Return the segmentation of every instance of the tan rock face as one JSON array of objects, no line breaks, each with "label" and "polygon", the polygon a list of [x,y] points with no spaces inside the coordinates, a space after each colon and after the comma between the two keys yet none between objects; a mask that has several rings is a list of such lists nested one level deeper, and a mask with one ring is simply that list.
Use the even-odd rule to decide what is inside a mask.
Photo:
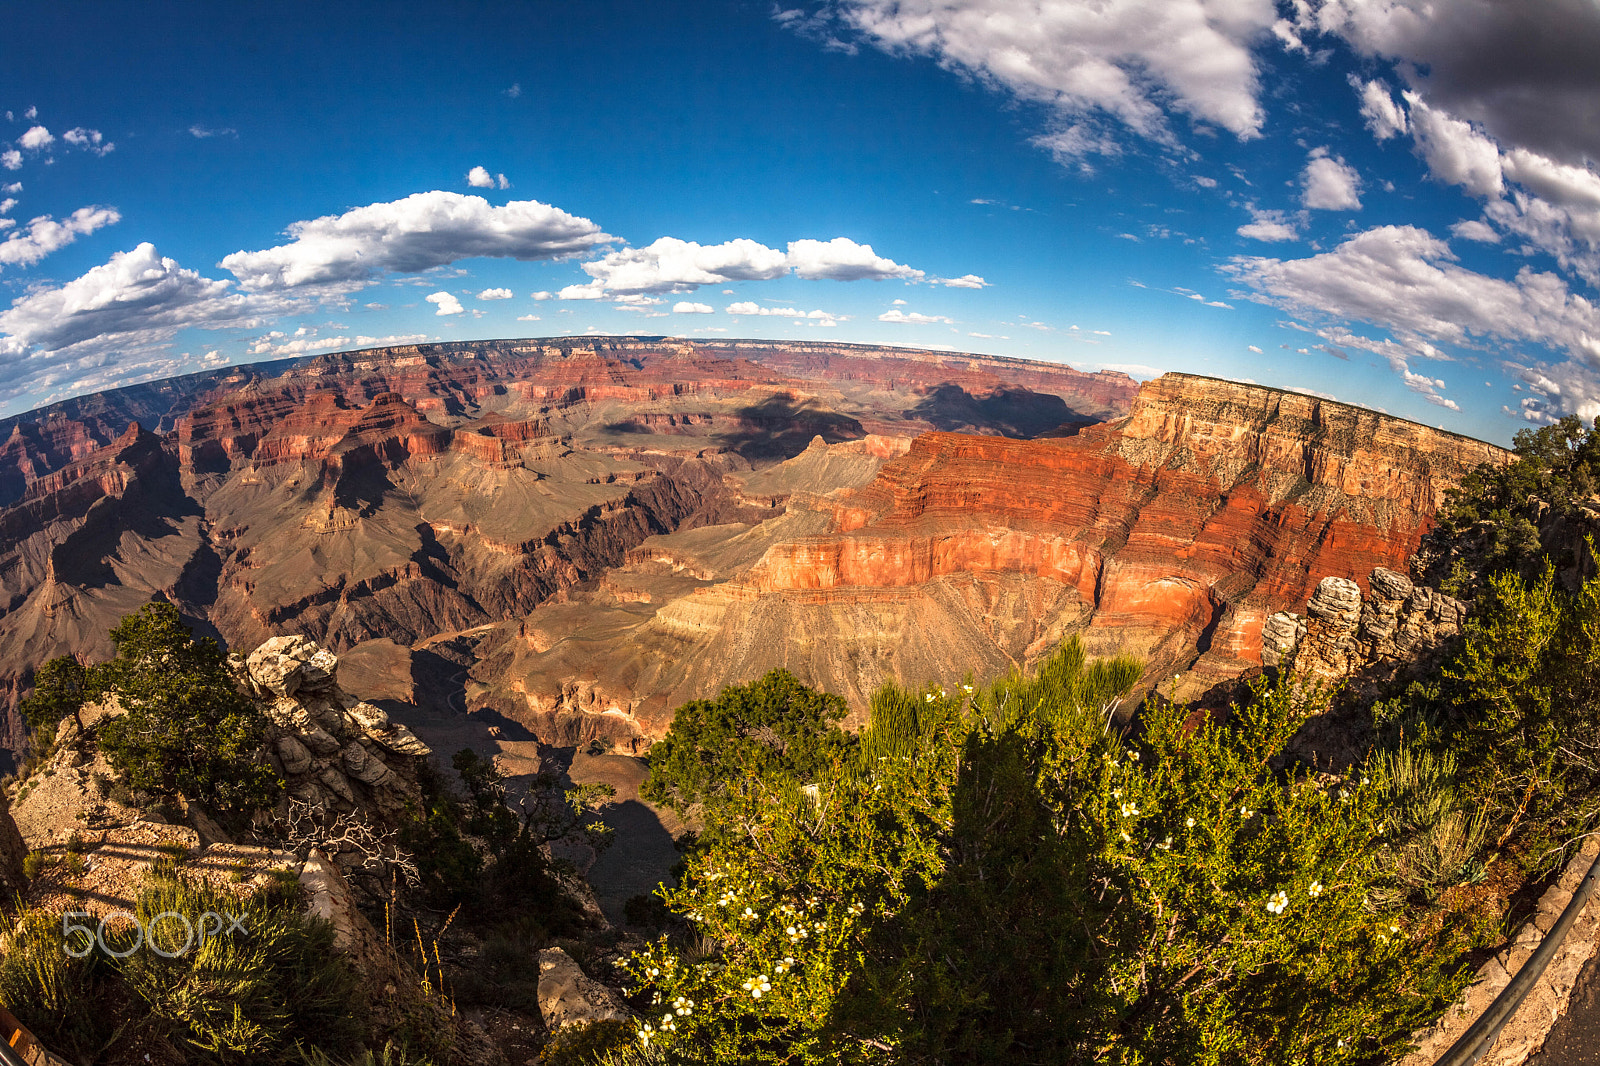
[{"label": "tan rock face", "polygon": [[[677,536],[648,540],[610,584],[632,589],[627,600],[602,588],[579,603],[541,606],[474,674],[493,687],[476,702],[514,710],[534,731],[573,742],[597,734],[640,748],[665,731],[674,707],[781,666],[861,707],[884,680],[950,685],[969,669],[982,678],[1031,662],[1077,632],[1094,655],[1128,651],[1146,659],[1150,680],[1182,673],[1181,697],[1264,662],[1296,645],[1305,626],[1331,634],[1360,622],[1365,584],[1376,565],[1383,589],[1392,591],[1447,488],[1478,463],[1506,458],[1497,447],[1359,409],[1295,394],[1183,375],[1168,375],[1143,387],[1129,417],[1058,439],[1024,440],[945,433],[923,434],[862,486],[816,499],[789,499],[785,516],[757,527],[729,526],[721,546]],[[1419,613],[1369,619],[1373,635],[1390,625],[1399,649],[1426,638],[1427,605],[1419,598]],[[1271,617],[1301,608],[1316,593],[1312,620]]]},{"label": "tan rock face", "polygon": [[1467,617],[1467,605],[1424,586],[1416,586],[1403,574],[1379,567],[1369,575],[1369,594],[1363,598],[1359,586],[1339,578],[1323,579],[1308,606],[1309,620],[1291,612],[1274,613],[1263,628],[1262,663],[1291,669],[1302,676],[1337,683],[1361,672],[1373,679],[1413,666],[1460,633]]}]

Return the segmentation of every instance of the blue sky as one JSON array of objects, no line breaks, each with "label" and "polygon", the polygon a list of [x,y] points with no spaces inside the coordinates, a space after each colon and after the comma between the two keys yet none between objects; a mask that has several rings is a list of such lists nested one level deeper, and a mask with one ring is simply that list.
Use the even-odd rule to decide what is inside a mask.
[{"label": "blue sky", "polygon": [[1008,354],[1151,375],[1183,370],[1308,390],[1496,441],[1567,413],[1600,414],[1600,97],[1600,5],[1575,0],[851,0],[777,5],[739,0],[643,3],[154,5],[98,2],[23,6],[10,14],[0,65],[0,414],[100,388],[253,359],[405,341],[627,332],[709,337],[822,338]]}]

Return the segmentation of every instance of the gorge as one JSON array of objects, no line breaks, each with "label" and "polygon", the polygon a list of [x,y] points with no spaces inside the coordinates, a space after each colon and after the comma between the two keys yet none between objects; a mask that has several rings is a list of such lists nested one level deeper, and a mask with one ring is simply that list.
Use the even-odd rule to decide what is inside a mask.
[{"label": "gorge", "polygon": [[542,741],[563,746],[599,739],[636,753],[664,733],[675,706],[780,666],[849,700],[856,718],[880,681],[957,683],[1030,664],[1075,632],[1095,655],[1126,649],[1146,660],[1145,681],[1189,696],[1260,662],[1262,624],[1276,612],[1300,607],[1325,576],[1364,582],[1375,566],[1402,571],[1445,493],[1468,469],[1508,454],[1495,446],[1318,397],[1174,373],[1150,382],[1009,358],[848,345],[635,337],[498,341],[371,350],[214,372],[66,402],[0,423],[0,685],[7,695],[4,746],[16,753],[27,740],[14,708],[34,665],[65,651],[104,657],[110,625],[155,595],[172,600],[201,630],[248,649],[276,636],[301,635],[410,686],[424,643],[473,631],[462,709],[518,723]]}]

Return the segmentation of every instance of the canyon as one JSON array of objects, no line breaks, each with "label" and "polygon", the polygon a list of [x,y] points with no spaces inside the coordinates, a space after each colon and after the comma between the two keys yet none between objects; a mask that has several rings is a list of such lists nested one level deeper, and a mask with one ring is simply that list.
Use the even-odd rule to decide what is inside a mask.
[{"label": "canyon", "polygon": [[197,629],[242,649],[282,636],[303,636],[392,687],[396,700],[426,698],[558,746],[603,742],[636,753],[664,734],[676,706],[780,666],[847,699],[856,720],[881,682],[953,684],[1027,665],[1074,633],[1096,654],[1129,651],[1146,661],[1145,685],[1189,695],[1261,663],[1262,627],[1273,613],[1300,608],[1325,576],[1364,583],[1375,566],[1402,571],[1450,486],[1473,467],[1508,455],[1492,445],[1316,397],[1177,373],[1140,385],[1124,375],[992,356],[839,344],[611,337],[483,341],[370,350],[229,369],[70,401],[0,423],[0,743],[13,754],[27,743],[14,708],[37,664],[55,655],[109,656],[108,628],[155,595],[172,600]]}]

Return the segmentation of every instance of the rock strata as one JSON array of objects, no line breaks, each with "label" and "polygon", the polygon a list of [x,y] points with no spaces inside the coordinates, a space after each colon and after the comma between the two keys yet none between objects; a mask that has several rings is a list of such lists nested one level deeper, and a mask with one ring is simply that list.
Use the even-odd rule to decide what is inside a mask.
[{"label": "rock strata", "polygon": [[419,763],[431,750],[404,726],[392,722],[383,710],[343,691],[337,683],[338,657],[301,635],[269,639],[246,657],[229,657],[236,678],[269,720],[268,738],[270,757],[286,778],[288,795],[330,815],[359,813],[380,828],[396,826],[407,805],[420,803]]},{"label": "rock strata", "polygon": [[1364,597],[1355,582],[1333,576],[1322,579],[1308,604],[1306,617],[1284,610],[1268,617],[1262,628],[1262,665],[1293,669],[1299,676],[1338,683],[1360,673],[1370,682],[1375,671],[1385,679],[1413,666],[1459,634],[1467,616],[1467,605],[1430,588],[1413,584],[1405,575],[1379,566],[1368,576],[1369,595]]}]

